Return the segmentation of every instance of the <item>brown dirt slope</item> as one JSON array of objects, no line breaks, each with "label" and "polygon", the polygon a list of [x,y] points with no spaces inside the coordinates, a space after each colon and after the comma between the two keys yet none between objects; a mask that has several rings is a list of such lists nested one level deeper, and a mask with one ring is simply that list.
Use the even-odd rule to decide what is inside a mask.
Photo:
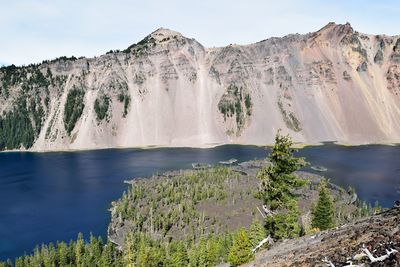
[{"label": "brown dirt slope", "polygon": [[[400,266],[400,208],[397,207],[365,219],[349,224],[312,236],[307,236],[300,238],[291,240],[287,240],[275,245],[269,250],[263,251],[259,253],[254,261],[245,266],[330,266],[322,261],[326,259],[336,266],[344,266],[352,264],[360,266]],[[384,260],[373,263],[365,254],[365,248],[369,250],[375,258],[386,255],[388,250],[394,249],[398,251],[392,254]]]}]

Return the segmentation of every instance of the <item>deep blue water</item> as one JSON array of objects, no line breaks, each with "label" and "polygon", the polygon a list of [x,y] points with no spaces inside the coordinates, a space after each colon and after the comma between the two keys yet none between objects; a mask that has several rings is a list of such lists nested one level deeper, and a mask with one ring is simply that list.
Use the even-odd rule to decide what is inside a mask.
[{"label": "deep blue water", "polygon": [[[129,178],[148,176],[153,173],[180,168],[190,168],[192,162],[204,162],[213,163],[235,157],[240,161],[266,157],[267,151],[262,147],[229,145],[210,149],[176,148],[166,148],[145,150],[137,149],[117,149],[79,152],[45,153],[0,153],[0,259],[13,258],[26,252],[30,253],[36,244],[52,242],[59,240],[68,241],[80,232],[87,236],[91,232],[95,235],[105,235],[109,219],[108,209],[111,201],[119,198],[126,187],[123,181]],[[329,169],[323,174],[339,185],[355,187],[361,199],[373,203],[377,200],[385,207],[392,207],[393,201],[400,198],[400,147],[378,146],[343,147],[330,144],[302,149],[299,153],[315,165],[323,165]]]}]

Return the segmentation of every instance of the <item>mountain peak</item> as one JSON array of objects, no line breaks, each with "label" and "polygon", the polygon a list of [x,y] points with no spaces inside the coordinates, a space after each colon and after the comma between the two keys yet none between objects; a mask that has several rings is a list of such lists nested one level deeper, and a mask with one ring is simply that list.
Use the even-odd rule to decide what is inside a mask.
[{"label": "mountain peak", "polygon": [[335,32],[344,34],[353,33],[354,31],[354,30],[349,22],[347,22],[344,24],[338,24],[334,22],[329,22],[329,23],[319,30],[318,32],[330,32],[334,31]]},{"label": "mountain peak", "polygon": [[123,51],[127,52],[131,51],[132,48],[137,46],[140,45],[144,45],[150,42],[154,44],[159,43],[157,44],[164,43],[168,43],[168,41],[173,40],[180,40],[185,38],[181,33],[165,28],[160,27],[156,30],[145,37],[144,39],[137,43],[130,46],[125,50]]},{"label": "mountain peak", "polygon": [[321,41],[328,40],[342,40],[345,36],[349,36],[353,34],[355,32],[351,25],[348,22],[344,24],[338,24],[334,22],[329,22],[329,23],[316,32],[312,34],[313,38],[317,37],[316,41],[317,40],[323,40]]},{"label": "mountain peak", "polygon": [[163,40],[167,38],[172,38],[183,37],[182,34],[176,31],[161,27],[159,28],[150,34],[153,38],[159,41]]}]

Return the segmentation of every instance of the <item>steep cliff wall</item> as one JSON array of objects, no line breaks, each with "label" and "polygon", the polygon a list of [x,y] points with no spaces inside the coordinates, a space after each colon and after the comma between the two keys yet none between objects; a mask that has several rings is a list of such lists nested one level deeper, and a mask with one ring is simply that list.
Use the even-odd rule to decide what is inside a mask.
[{"label": "steep cliff wall", "polygon": [[272,143],[276,131],[280,128],[292,135],[296,141],[310,143],[325,141],[335,141],[354,144],[400,142],[400,37],[366,35],[354,31],[349,24],[341,25],[330,23],[319,31],[303,35],[296,34],[278,38],[272,38],[253,44],[242,46],[235,45],[219,48],[205,48],[195,40],[187,38],[176,32],[162,28],[152,33],[140,42],[122,51],[113,51],[97,58],[63,58],[23,67],[8,66],[0,69],[0,150],[27,148],[34,151],[147,146],[206,146],[225,143],[260,144]]}]

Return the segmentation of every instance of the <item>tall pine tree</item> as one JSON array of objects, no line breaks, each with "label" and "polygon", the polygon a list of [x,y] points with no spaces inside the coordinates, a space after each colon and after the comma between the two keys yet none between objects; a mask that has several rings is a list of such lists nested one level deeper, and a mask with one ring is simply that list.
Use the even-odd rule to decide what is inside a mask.
[{"label": "tall pine tree", "polygon": [[312,228],[318,228],[321,230],[326,230],[334,227],[334,213],[335,209],[333,199],[329,190],[327,187],[327,183],[325,180],[320,183],[319,196],[318,202],[312,211]]},{"label": "tall pine tree", "polygon": [[299,178],[292,173],[298,170],[306,164],[303,158],[293,157],[296,150],[292,148],[293,143],[289,135],[284,136],[278,131],[275,140],[275,144],[268,158],[271,163],[268,167],[262,168],[257,175],[261,180],[260,189],[260,193],[266,206],[270,209],[271,213],[266,219],[266,228],[268,233],[276,239],[299,236],[300,232],[300,227],[298,222],[299,210],[294,190],[307,184],[307,181]]}]

